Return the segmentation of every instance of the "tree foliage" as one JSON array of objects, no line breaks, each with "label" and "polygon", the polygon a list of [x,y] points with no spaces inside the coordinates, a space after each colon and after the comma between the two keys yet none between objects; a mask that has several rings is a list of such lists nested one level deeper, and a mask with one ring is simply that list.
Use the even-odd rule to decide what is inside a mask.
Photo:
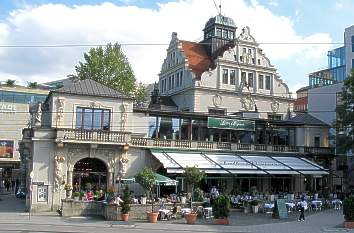
[{"label": "tree foliage", "polygon": [[[193,195],[195,185],[196,185],[205,177],[205,173],[194,166],[195,167],[186,167],[184,171],[183,176],[185,177],[187,184],[190,184],[192,188],[192,192],[191,192]],[[191,207],[192,209],[193,196],[192,194],[191,197]]]},{"label": "tree foliage", "polygon": [[128,185],[126,185],[123,192],[123,199],[122,197],[123,203],[121,205],[121,211],[124,215],[125,214],[129,213],[130,209],[130,202],[131,198],[130,191]]},{"label": "tree foliage", "polygon": [[15,86],[16,80],[8,79],[5,81],[5,85],[9,87],[11,87]]},{"label": "tree foliage", "polygon": [[153,208],[154,201],[153,200],[153,189],[156,183],[156,179],[154,171],[149,167],[144,167],[144,169],[139,172],[139,173],[135,175],[135,179],[144,189],[148,191],[152,200],[152,212],[154,211]]},{"label": "tree foliage", "polygon": [[353,69],[350,76],[345,80],[341,97],[340,102],[337,106],[336,110],[337,114],[336,127],[338,131],[341,135],[339,135],[337,142],[337,148],[342,150],[344,153],[351,149],[354,142],[353,138],[354,118],[353,110],[354,112],[354,69]]},{"label": "tree foliage", "polygon": [[37,88],[38,87],[38,83],[36,82],[28,82],[27,85],[28,88]]},{"label": "tree foliage", "polygon": [[117,43],[113,44],[109,43],[103,47],[91,48],[88,53],[84,53],[84,62],[79,62],[79,65],[75,66],[76,74],[67,75],[69,78],[82,80],[87,79],[92,79],[100,83],[118,91],[125,95],[136,97],[138,100],[142,100],[142,94],[143,85],[136,84],[136,79],[132,68],[127,58],[122,51],[121,46]]}]

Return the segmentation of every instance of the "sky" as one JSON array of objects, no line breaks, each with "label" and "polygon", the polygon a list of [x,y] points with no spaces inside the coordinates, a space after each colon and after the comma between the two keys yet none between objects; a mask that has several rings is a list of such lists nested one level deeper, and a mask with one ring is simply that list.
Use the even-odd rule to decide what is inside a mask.
[{"label": "sky", "polygon": [[[75,67],[83,58],[83,53],[88,51],[90,47],[83,46],[71,47],[21,47],[21,45],[103,45],[110,42],[122,44],[122,48],[132,66],[138,81],[146,84],[158,81],[158,74],[161,68],[172,32],[177,32],[180,40],[201,41],[203,34],[202,30],[209,18],[218,14],[213,0],[177,0],[173,1],[163,0],[156,1],[136,0],[113,0],[109,1],[85,0],[0,0],[0,82],[9,79],[16,79],[18,84],[25,84],[32,81],[43,82],[66,78],[67,75],[75,73]],[[281,78],[289,87],[292,92],[308,84],[308,73],[325,68],[327,64],[327,51],[340,46],[343,41],[343,33],[345,28],[354,24],[354,0],[250,0],[214,0],[218,6],[221,2],[221,13],[235,20],[238,35],[244,26],[249,26],[253,35],[278,72]],[[158,44],[160,45],[127,45],[125,44]]]}]

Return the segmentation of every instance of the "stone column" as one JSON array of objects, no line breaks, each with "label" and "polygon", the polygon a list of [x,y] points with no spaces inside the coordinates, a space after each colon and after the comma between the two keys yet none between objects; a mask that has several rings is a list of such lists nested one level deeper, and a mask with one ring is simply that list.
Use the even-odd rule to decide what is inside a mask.
[{"label": "stone column", "polygon": [[[67,173],[67,184],[71,185],[71,187],[74,187],[73,182],[73,172],[72,170],[68,170]],[[71,197],[72,195],[72,190],[67,190],[66,193],[67,191],[66,195],[67,197]]]},{"label": "stone column", "polygon": [[113,182],[113,172],[109,171],[108,170],[107,177],[107,188],[111,186],[112,186]]}]

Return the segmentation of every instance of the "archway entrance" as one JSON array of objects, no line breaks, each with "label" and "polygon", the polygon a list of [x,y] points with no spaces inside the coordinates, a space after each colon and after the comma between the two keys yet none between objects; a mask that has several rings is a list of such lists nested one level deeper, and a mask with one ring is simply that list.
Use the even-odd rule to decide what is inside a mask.
[{"label": "archway entrance", "polygon": [[73,172],[73,191],[82,191],[106,189],[107,181],[107,168],[104,162],[98,159],[94,158],[85,158],[80,160],[75,164]]}]

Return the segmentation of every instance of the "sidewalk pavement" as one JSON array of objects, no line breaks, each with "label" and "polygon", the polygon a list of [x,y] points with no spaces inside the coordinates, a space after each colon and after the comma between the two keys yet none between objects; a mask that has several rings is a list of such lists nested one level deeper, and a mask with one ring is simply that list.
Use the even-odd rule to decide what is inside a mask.
[{"label": "sidewalk pavement", "polygon": [[263,214],[245,214],[238,212],[233,212],[230,218],[231,225],[227,226],[213,225],[211,221],[204,222],[200,220],[198,225],[186,225],[183,219],[175,221],[160,221],[154,225],[145,221],[132,221],[128,222],[114,221],[105,221],[101,218],[79,217],[64,218],[59,216],[55,213],[46,213],[34,214],[29,221],[28,213],[24,213],[24,200],[19,200],[8,194],[8,196],[1,196],[0,207],[0,225],[5,224],[22,224],[27,226],[50,227],[60,226],[63,227],[92,228],[99,227],[100,229],[110,231],[109,229],[130,228],[139,230],[158,231],[176,231],[199,232],[251,232],[274,233],[299,232],[303,233],[342,232],[354,232],[354,231],[348,231],[341,227],[344,220],[343,215],[341,210],[326,210],[317,212],[306,216],[306,222],[297,222],[298,213],[296,212],[290,215],[289,219],[282,220],[274,219],[269,215]]}]

